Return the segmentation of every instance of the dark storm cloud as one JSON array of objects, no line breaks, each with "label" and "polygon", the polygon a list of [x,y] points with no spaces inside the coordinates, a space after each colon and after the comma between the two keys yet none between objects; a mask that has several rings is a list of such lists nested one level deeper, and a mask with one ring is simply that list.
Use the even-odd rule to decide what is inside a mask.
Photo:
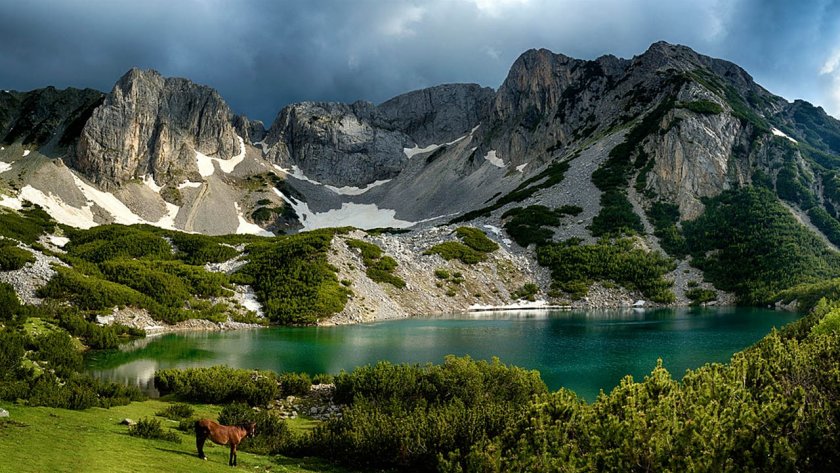
[{"label": "dark storm cloud", "polygon": [[168,76],[182,76],[217,88],[235,111],[268,121],[287,103],[304,100],[381,101],[409,90],[447,82],[474,82],[497,88],[515,57],[528,48],[544,47],[576,57],[593,58],[606,53],[627,57],[643,52],[651,42],[662,39],[691,46],[701,52],[737,61],[771,90],[789,98],[803,97],[840,113],[840,67],[827,68],[834,53],[840,58],[837,2],[816,1],[809,2],[620,0],[560,1],[541,0],[245,1],[202,0],[136,1],[0,1],[4,27],[0,32],[0,88],[25,90],[46,85],[88,87],[106,90],[131,66],[153,68]]}]

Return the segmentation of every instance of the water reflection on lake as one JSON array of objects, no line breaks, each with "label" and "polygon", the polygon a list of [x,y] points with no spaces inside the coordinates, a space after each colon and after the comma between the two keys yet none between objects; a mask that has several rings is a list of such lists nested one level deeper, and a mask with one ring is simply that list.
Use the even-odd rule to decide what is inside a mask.
[{"label": "water reflection on lake", "polygon": [[156,369],[224,364],[240,368],[334,373],[383,360],[399,363],[441,362],[446,354],[486,359],[496,356],[506,363],[539,370],[550,388],[568,387],[591,401],[601,389],[610,390],[628,373],[639,379],[651,371],[659,357],[675,378],[680,378],[686,369],[698,367],[708,362],[725,362],[733,353],[750,345],[768,333],[772,327],[780,327],[796,319],[796,314],[756,308],[689,308],[691,309],[485,312],[429,318],[419,318],[349,326],[288,328],[284,327],[226,332],[198,332],[170,334],[138,340],[115,351],[95,353],[87,359],[88,370],[97,376],[138,385],[154,396],[152,377]]}]

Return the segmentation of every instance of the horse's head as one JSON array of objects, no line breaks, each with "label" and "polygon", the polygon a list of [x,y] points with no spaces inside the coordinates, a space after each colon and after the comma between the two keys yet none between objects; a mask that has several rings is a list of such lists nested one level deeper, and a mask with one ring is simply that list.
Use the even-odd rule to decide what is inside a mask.
[{"label": "horse's head", "polygon": [[248,437],[255,437],[256,433],[256,424],[255,422],[251,422],[245,425],[245,427],[247,434]]}]

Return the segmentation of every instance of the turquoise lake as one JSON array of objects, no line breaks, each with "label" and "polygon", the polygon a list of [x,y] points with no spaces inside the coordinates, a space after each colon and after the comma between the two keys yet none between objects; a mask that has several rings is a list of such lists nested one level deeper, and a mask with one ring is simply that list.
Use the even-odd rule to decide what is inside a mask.
[{"label": "turquoise lake", "polygon": [[197,332],[162,335],[134,341],[115,351],[95,353],[86,359],[87,369],[96,376],[136,384],[154,396],[152,377],[156,369],[224,364],[239,368],[334,373],[383,360],[399,363],[439,363],[448,354],[484,359],[499,357],[504,363],[539,370],[549,389],[567,387],[591,401],[602,390],[610,391],[627,373],[639,380],[650,372],[660,357],[674,378],[681,378],[686,369],[697,368],[708,362],[725,362],[736,352],[753,344],[775,327],[780,327],[797,319],[794,313],[752,308],[684,308],[686,309],[489,312],[401,320],[349,326],[288,328],[284,327],[224,332]]}]

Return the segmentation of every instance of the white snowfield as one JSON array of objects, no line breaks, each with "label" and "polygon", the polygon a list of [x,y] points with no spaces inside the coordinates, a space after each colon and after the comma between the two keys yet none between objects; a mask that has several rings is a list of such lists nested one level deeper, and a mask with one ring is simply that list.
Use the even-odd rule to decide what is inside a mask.
[{"label": "white snowfield", "polygon": [[17,198],[4,195],[0,195],[0,206],[17,210],[22,210],[22,202]]},{"label": "white snowfield", "polygon": [[425,147],[421,148],[417,144],[412,148],[403,148],[404,154],[410,159],[414,156],[419,154],[428,153],[436,150],[442,146],[437,144],[432,144]]},{"label": "white snowfield", "polygon": [[489,150],[484,157],[485,160],[489,162],[493,165],[500,168],[504,168],[505,165],[502,159],[497,156],[496,150]]},{"label": "white snowfield", "polygon": [[178,189],[181,190],[187,188],[198,188],[204,185],[200,182],[194,182],[187,180],[184,181],[178,185]]},{"label": "white snowfield", "polygon": [[522,173],[524,169],[529,163],[525,163],[520,165],[515,168],[518,172]]},{"label": "white snowfield", "polygon": [[771,130],[772,134],[776,136],[782,137],[787,139],[794,143],[798,143],[798,141],[792,138],[780,130],[772,126]]},{"label": "white snowfield", "polygon": [[146,175],[144,176],[143,177],[143,181],[146,186],[150,188],[153,192],[158,193],[162,190],[162,187],[158,186],[151,175]]},{"label": "white snowfield", "polygon": [[12,166],[11,163],[8,163],[0,161],[0,174],[1,174],[10,170]]},{"label": "white snowfield", "polygon": [[197,151],[196,152],[196,160],[199,172],[202,177],[208,177],[213,175],[215,171],[214,161],[217,164],[222,172],[229,174],[244,160],[246,152],[244,141],[242,137],[237,136],[240,144],[240,153],[228,159],[224,159],[207,156]]},{"label": "white snowfield", "polygon": [[342,203],[342,207],[338,209],[332,209],[326,212],[318,213],[312,212],[306,202],[299,202],[289,198],[276,189],[272,190],[296,211],[305,230],[311,230],[322,228],[349,226],[366,229],[390,227],[397,228],[405,228],[415,225],[416,222],[401,220],[395,217],[396,211],[391,209],[380,209],[374,204]]},{"label": "white snowfield", "polygon": [[25,150],[24,149],[22,157],[23,156],[24,157],[28,156],[31,152],[30,150]]}]

